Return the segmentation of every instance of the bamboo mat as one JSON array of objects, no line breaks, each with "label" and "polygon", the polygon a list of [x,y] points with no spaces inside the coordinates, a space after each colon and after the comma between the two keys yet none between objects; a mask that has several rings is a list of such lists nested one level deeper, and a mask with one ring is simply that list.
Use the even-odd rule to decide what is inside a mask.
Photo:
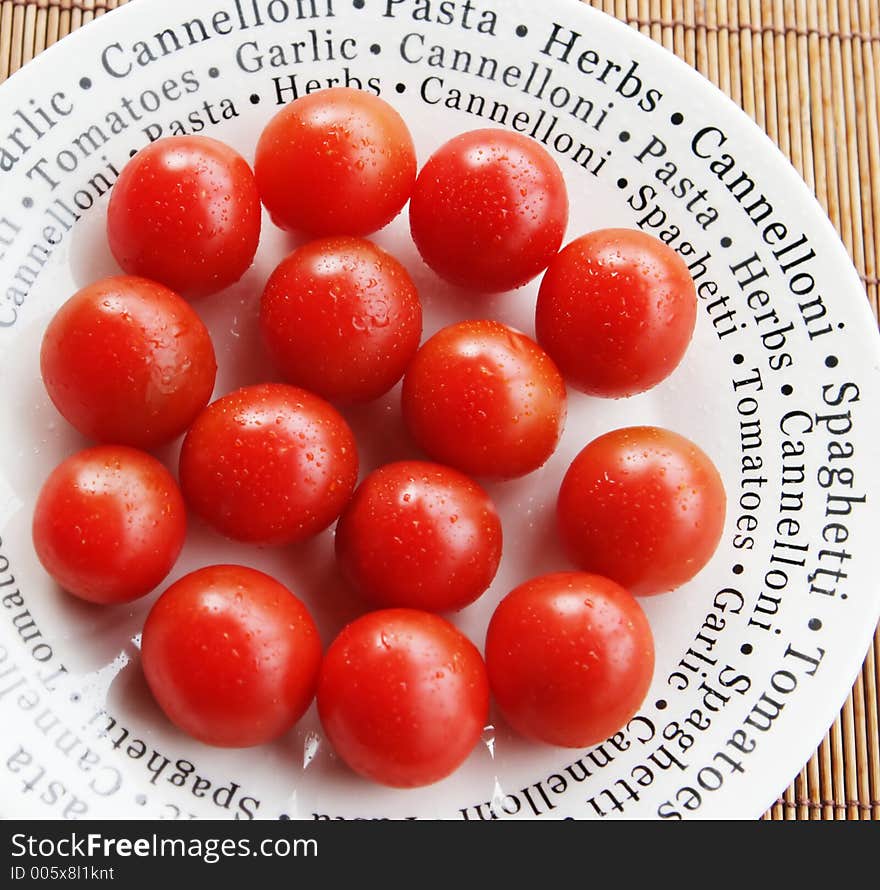
[{"label": "bamboo mat", "polygon": [[[807,182],[839,231],[861,277],[872,309],[878,316],[878,260],[880,256],[880,128],[878,124],[878,89],[880,85],[880,2],[874,0],[599,0],[588,2],[630,24],[682,57],[733,98],[774,140]],[[774,820],[880,820],[880,733],[878,729],[878,687],[880,683],[880,628],[861,673],[839,717],[814,756],[764,818]],[[61,37],[129,0],[0,0],[0,82]]]}]

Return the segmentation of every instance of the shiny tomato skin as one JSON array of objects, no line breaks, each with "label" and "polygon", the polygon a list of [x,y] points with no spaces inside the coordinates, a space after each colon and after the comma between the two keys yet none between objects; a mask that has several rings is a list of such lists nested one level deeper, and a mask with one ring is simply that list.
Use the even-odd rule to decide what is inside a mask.
[{"label": "shiny tomato skin", "polygon": [[537,340],[556,362],[570,386],[591,395],[618,398],[646,391],[667,377],[679,364],[691,342],[696,320],[697,301],[694,284],[686,263],[672,248],[651,235],[631,229],[604,229],[587,234],[568,244],[550,264],[541,282],[536,311]]},{"label": "shiny tomato skin", "polygon": [[287,732],[304,714],[314,697],[322,651],[317,628],[304,604],[282,584],[262,572],[236,565],[215,565],[192,572],[170,586],[153,605],[143,630],[141,652],[143,669],[154,698],[170,720],[187,734],[207,744],[222,747],[249,747],[272,741]]},{"label": "shiny tomato skin", "polygon": [[317,694],[318,710],[324,730],[338,755],[354,771],[377,782],[401,789],[435,783],[456,770],[476,746],[488,717],[489,692],[485,666],[477,648],[450,623],[434,614],[409,609],[389,609],[368,613],[345,627],[328,649],[322,665]]},{"label": "shiny tomato skin", "polygon": [[560,486],[557,508],[559,532],[570,557],[580,568],[612,578],[637,596],[667,592],[689,581],[708,563],[719,543],[725,520],[726,497],[722,478],[708,456],[689,439],[661,427],[628,427],[608,432],[587,445],[574,459]]},{"label": "shiny tomato skin", "polygon": [[159,281],[185,297],[194,298],[212,294],[238,281],[253,262],[261,229],[261,206],[254,176],[246,160],[226,144],[202,135],[163,137],[140,150],[125,166],[112,191],[107,216],[107,232],[112,253],[125,272]]},{"label": "shiny tomato skin", "polygon": [[276,225],[315,237],[334,235],[367,235],[385,226],[399,213],[410,196],[416,175],[416,156],[411,134],[398,112],[381,98],[357,89],[338,87],[303,95],[278,112],[264,128],[256,148],[255,170],[260,196]]},{"label": "shiny tomato skin", "polygon": [[291,543],[314,535],[333,523],[349,499],[357,481],[358,463],[355,440],[346,422],[331,405],[312,393],[285,384],[269,383],[241,388],[213,402],[196,419],[185,438],[180,457],[179,474],[185,499],[194,511],[223,535],[241,541],[274,545]]},{"label": "shiny tomato skin", "polygon": [[473,476],[506,479],[524,475],[542,466],[555,450],[564,427],[566,412],[566,393],[563,379],[551,359],[535,342],[520,332],[492,320],[465,321],[442,329],[422,345],[405,374],[402,396],[403,416],[413,438],[431,458]]},{"label": "shiny tomato skin", "polygon": [[492,693],[508,724],[523,736],[561,747],[584,748],[602,741],[624,726],[640,707],[650,687],[654,666],[654,646],[651,630],[643,610],[628,591],[606,578],[585,573],[563,572],[537,577],[517,587],[500,602],[490,622],[486,640],[486,660]]},{"label": "shiny tomato skin", "polygon": [[121,444],[151,450],[180,436],[210,400],[217,368],[213,346],[206,327],[188,303],[163,285],[137,276],[117,276],[94,282],[76,293],[62,305],[45,330],[40,355],[42,378],[52,401],[61,414],[83,435],[99,442]]},{"label": "shiny tomato skin", "polygon": [[265,288],[260,305],[260,325],[264,341],[287,380],[336,403],[349,404],[375,399],[396,384],[418,348],[421,335],[422,313],[418,293],[405,268],[393,257],[365,239],[336,237],[315,240],[295,250],[275,269]]},{"label": "shiny tomato skin", "polygon": [[32,529],[35,551],[45,569],[61,587],[81,599],[98,604],[124,603],[146,595],[164,580],[176,562],[185,540],[186,514],[183,498],[172,476],[159,461],[144,452],[124,446],[103,445],[86,449],[66,459],[51,473],[39,493],[34,512]]},{"label": "shiny tomato skin", "polygon": [[404,607],[436,612],[461,609],[476,600],[489,586],[497,570],[502,550],[502,524],[487,492],[467,476],[442,465],[418,461],[403,461],[379,467],[360,484],[337,526],[335,542],[337,558],[345,576],[374,608]]},{"label": "shiny tomato skin", "polygon": [[555,161],[539,143],[520,134],[500,129],[481,129],[460,134],[439,147],[420,171],[410,204],[410,224],[412,236],[423,259],[442,278],[454,284],[474,290],[496,292],[520,287],[538,275],[559,251],[568,221],[568,200],[564,179]]}]

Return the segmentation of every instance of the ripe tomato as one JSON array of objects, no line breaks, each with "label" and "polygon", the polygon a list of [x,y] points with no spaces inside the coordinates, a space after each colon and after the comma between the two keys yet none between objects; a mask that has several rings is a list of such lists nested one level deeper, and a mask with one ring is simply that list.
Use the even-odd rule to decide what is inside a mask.
[{"label": "ripe tomato", "polygon": [[368,613],[345,627],[328,649],[321,669],[317,697],[320,719],[331,743],[343,761],[357,773],[394,788],[428,785],[449,775],[468,757],[479,739],[488,716],[489,689],[484,662],[474,645],[450,623],[433,614],[409,609],[392,609]]},{"label": "ripe tomato", "polygon": [[380,467],[362,482],[337,526],[335,543],[338,560],[346,577],[374,607],[406,607],[435,611],[458,610],[474,601],[489,586],[497,570],[501,555],[502,527],[493,503],[483,488],[463,474],[442,465],[416,461],[404,461]]},{"label": "ripe tomato", "polygon": [[284,734],[303,716],[314,696],[321,659],[321,645],[317,629],[304,604],[283,585],[261,572],[237,565],[216,565],[192,572],[171,585],[158,599],[149,613],[142,635],[142,662],[146,680],[158,704],[175,725],[200,741],[222,747],[247,747],[268,742]]},{"label": "ripe tomato", "polygon": [[505,291],[525,284],[545,269],[560,247],[568,222],[568,200],[563,176],[549,153],[537,142],[519,134],[499,129],[481,129],[462,134],[445,143],[432,155],[419,174],[410,204],[410,224],[413,238],[425,262],[445,280],[464,287],[487,291]]},{"label": "ripe tomato", "polygon": [[663,242],[638,230],[606,229],[584,235],[565,247],[550,264],[540,286],[536,312],[536,336],[572,386],[588,394],[609,397],[629,396],[655,386],[676,368],[690,343],[695,325],[697,305],[694,284],[684,260]]},{"label": "ripe tomato", "polygon": [[332,401],[347,403],[368,401],[382,395],[399,380],[420,343],[422,314],[418,294],[405,268],[398,261],[368,241],[346,236],[316,240],[294,251],[274,271],[265,288],[260,307],[261,331],[270,351],[288,379]]},{"label": "ripe tomato", "polygon": [[50,474],[39,494],[34,513],[32,529],[36,554],[46,570],[61,587],[78,597],[93,603],[108,604],[127,602],[151,592],[169,574],[183,546],[186,527],[185,505],[174,479],[161,463],[146,453],[128,447],[106,445],[86,449],[66,459]]},{"label": "ripe tomato", "polygon": [[397,215],[410,197],[416,174],[416,157],[412,138],[402,118],[387,102],[369,93],[350,88],[331,88],[302,96],[282,109],[266,126],[256,147],[255,172],[262,199],[277,226],[313,235],[366,235],[383,227]]},{"label": "ripe tomato", "polygon": [[402,398],[404,419],[415,440],[433,459],[479,477],[509,478],[525,475],[541,466],[555,450],[563,429],[566,412],[565,383],[552,361],[536,343],[523,334],[496,321],[466,321],[446,327],[429,339],[417,353],[405,375]]},{"label": "ripe tomato", "polygon": [[649,689],[654,667],[654,648],[651,630],[644,612],[630,593],[611,580],[595,575],[574,572],[545,575],[518,586],[500,602],[489,624],[485,652],[491,690],[504,717],[519,734],[555,745],[583,748],[598,743],[622,727],[637,712]]},{"label": "ripe tomato", "polygon": [[721,477],[710,459],[693,442],[669,430],[647,426],[619,429],[601,436],[582,449],[571,465],[561,485],[558,501],[558,520],[561,537],[572,560],[583,569],[610,577],[637,595],[651,595],[674,589],[694,577],[711,558],[721,537],[725,517],[726,497]]},{"label": "ripe tomato", "polygon": [[182,444],[179,472],[184,496],[195,512],[226,536],[243,541],[268,544],[285,544],[317,534],[335,520],[349,499],[357,479],[358,461],[354,436],[345,421],[331,405],[309,392],[287,385],[270,383],[244,387],[215,401],[197,417]]},{"label": "ripe tomato", "polygon": [[112,190],[107,217],[107,232],[112,253],[124,271],[158,281],[189,298],[214,293],[237,281],[251,265],[258,245],[261,226],[261,208],[256,183],[248,163],[226,144],[203,136],[178,136],[162,138],[140,150],[126,165]]},{"label": "ripe tomato", "polygon": [[43,336],[40,368],[49,395],[59,412],[82,434],[95,440],[151,449],[168,442],[184,432],[198,412],[208,403],[214,386],[216,370],[215,354],[207,329],[188,303],[164,286],[140,277],[120,276],[103,279],[80,290],[58,310]]}]

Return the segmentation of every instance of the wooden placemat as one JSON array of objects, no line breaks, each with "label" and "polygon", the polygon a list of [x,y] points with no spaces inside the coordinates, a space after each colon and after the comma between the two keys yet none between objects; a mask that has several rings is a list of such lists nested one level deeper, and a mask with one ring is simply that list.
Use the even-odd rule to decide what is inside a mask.
[{"label": "wooden placemat", "polygon": [[[861,277],[874,314],[878,316],[878,259],[880,255],[880,136],[878,94],[880,83],[880,3],[873,0],[626,0],[587,0],[590,4],[630,24],[680,56],[728,94],[769,134],[811,187],[841,235]],[[878,726],[880,628],[861,673],[839,717],[814,756],[764,818],[775,820],[880,819],[880,732]],[[0,0],[0,82],[61,37],[130,0]]]}]

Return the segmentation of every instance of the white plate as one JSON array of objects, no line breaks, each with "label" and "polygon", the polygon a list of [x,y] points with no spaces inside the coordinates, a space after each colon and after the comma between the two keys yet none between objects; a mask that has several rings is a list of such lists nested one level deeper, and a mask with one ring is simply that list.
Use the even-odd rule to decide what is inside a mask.
[{"label": "white plate", "polygon": [[[685,64],[625,26],[572,0],[506,2],[223,0],[185,5],[167,0],[140,0],[92,24],[42,55],[0,88],[0,430],[0,808],[4,817],[510,818],[757,817],[802,767],[838,711],[861,664],[880,611],[876,564],[878,474],[878,336],[860,284],[836,233],[792,168],[743,113]],[[586,752],[543,747],[517,740],[500,721],[456,774],[432,788],[389,790],[358,779],[337,761],[323,737],[313,708],[287,738],[258,750],[222,751],[202,746],[172,729],[148,697],[139,666],[138,635],[154,595],[125,608],[93,609],[60,592],[40,569],[30,542],[30,521],[36,493],[54,464],[85,444],[55,413],[40,382],[38,357],[41,334],[53,312],[75,289],[116,269],[102,236],[108,189],[131,153],[160,132],[198,131],[226,140],[251,159],[263,123],[296,91],[342,82],[377,91],[403,113],[415,136],[420,161],[454,133],[504,122],[539,138],[557,157],[570,189],[572,211],[567,240],[596,227],[640,225],[687,252],[701,290],[696,337],[681,367],[656,390],[627,400],[605,401],[572,394],[568,426],[559,450],[544,468],[524,480],[491,486],[503,514],[507,548],[491,591],[455,620],[481,646],[488,617],[500,597],[525,578],[568,566],[554,538],[552,512],[558,483],[577,450],[602,431],[635,423],[662,424],[693,438],[717,461],[726,482],[730,506],[722,544],[710,565],[684,589],[643,601],[658,641],[655,681],[640,714],[614,738]],[[330,531],[304,546],[270,551],[225,542],[193,520],[187,547],[170,580],[206,563],[236,561],[272,572],[311,604],[326,642],[358,608],[335,577]],[[256,264],[235,288],[197,305],[215,337],[220,365],[216,394],[273,374],[258,352],[254,311],[265,278],[293,242],[267,222]],[[425,269],[410,242],[405,213],[375,237],[411,269],[426,305],[426,335],[456,318],[491,315],[531,333],[536,286],[488,299],[461,297]],[[376,405],[347,413],[360,437],[363,470],[410,453],[402,432],[396,390]],[[159,455],[174,468],[177,445]]]}]

